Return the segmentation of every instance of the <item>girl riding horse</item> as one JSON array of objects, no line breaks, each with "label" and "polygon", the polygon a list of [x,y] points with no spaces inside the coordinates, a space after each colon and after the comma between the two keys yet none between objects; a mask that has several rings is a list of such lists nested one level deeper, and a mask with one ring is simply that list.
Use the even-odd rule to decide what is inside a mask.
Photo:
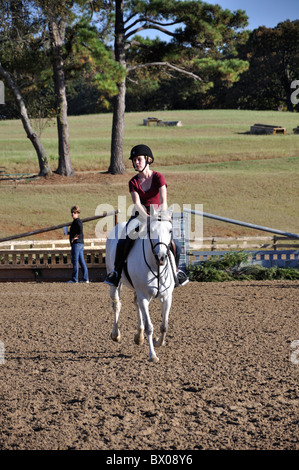
[{"label": "girl riding horse", "polygon": [[[151,149],[142,143],[133,147],[129,157],[133,164],[134,169],[138,172],[129,182],[129,189],[135,208],[134,213],[127,224],[126,231],[126,238],[118,240],[116,251],[114,271],[108,274],[104,282],[110,285],[118,286],[125,261],[134,242],[136,237],[132,232],[137,232],[136,223],[132,231],[130,222],[137,217],[147,220],[150,215],[150,209],[151,205],[159,207],[162,211],[167,209],[167,185],[163,175],[150,169],[150,165],[153,163],[154,159]],[[175,257],[177,268],[177,285],[183,286],[189,281],[185,273],[178,269],[178,265],[180,253],[180,246],[174,240],[175,246]]]}]

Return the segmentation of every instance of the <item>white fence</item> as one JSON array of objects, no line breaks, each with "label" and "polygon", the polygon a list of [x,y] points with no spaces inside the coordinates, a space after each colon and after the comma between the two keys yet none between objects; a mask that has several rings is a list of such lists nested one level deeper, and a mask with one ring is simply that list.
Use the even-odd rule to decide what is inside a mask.
[{"label": "white fence", "polygon": [[[267,268],[273,267],[284,268],[286,267],[297,268],[299,267],[299,249],[295,250],[270,250],[244,251],[247,255],[249,264],[259,264]],[[209,259],[213,256],[222,256],[229,251],[195,251],[190,253],[190,265],[199,264]]]}]

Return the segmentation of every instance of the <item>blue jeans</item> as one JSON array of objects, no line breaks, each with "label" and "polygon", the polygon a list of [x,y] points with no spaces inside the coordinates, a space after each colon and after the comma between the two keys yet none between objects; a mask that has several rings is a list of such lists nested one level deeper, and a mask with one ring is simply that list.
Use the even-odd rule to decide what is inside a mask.
[{"label": "blue jeans", "polygon": [[84,244],[80,243],[76,243],[72,245],[71,250],[73,268],[72,279],[73,282],[78,282],[79,268],[79,263],[83,271],[83,281],[88,281],[89,279],[88,275],[88,271],[84,258]]}]

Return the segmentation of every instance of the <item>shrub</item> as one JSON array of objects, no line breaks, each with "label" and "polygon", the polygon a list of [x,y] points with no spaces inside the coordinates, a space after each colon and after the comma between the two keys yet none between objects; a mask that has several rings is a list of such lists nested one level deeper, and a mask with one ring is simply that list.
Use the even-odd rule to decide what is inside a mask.
[{"label": "shrub", "polygon": [[248,264],[248,258],[245,252],[229,252],[222,256],[214,256],[200,264],[192,265],[188,267],[189,277],[191,281],[206,282],[219,282],[237,280],[279,280],[283,279],[290,280],[295,280],[299,279],[299,270],[294,268],[276,268],[278,267],[265,268],[258,264],[254,265]]}]

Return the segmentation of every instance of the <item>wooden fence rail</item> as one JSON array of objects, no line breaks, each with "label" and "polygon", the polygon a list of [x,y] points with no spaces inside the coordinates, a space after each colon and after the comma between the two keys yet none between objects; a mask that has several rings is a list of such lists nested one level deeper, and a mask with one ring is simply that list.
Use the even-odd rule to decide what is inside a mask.
[{"label": "wooden fence rail", "polygon": [[[68,240],[26,240],[0,244],[0,281],[44,281],[60,282],[70,280],[72,274],[71,251]],[[236,250],[248,253],[250,262],[262,264],[266,266],[298,266],[299,241],[282,237],[275,236],[265,237],[204,237],[200,247],[191,241],[188,253],[190,264],[199,263],[215,255],[222,255],[228,251]],[[95,282],[104,280],[106,272],[105,263],[105,239],[94,239],[85,239],[85,247],[84,254],[89,273],[90,281]]]},{"label": "wooden fence rail", "polygon": [[[8,251],[15,250],[17,251],[34,249],[39,250],[43,250],[47,249],[60,250],[70,249],[70,244],[68,239],[55,239],[51,240],[34,240],[12,241],[4,242],[0,243],[0,251],[10,250]],[[85,249],[96,248],[104,248],[106,243],[106,238],[89,238],[84,240]]]},{"label": "wooden fence rail", "polygon": [[[196,242],[190,241],[190,250],[206,250],[215,251],[221,249],[236,249],[240,250],[245,249],[257,249],[255,248],[271,249],[275,250],[285,248],[297,248],[299,245],[299,241],[286,237],[275,236],[264,236],[220,237],[204,237],[201,242],[199,241]],[[9,250],[16,250],[17,251],[34,249],[39,250],[51,249],[58,250],[64,250],[69,248],[69,239],[62,239],[60,240],[42,240],[10,241],[0,243],[0,251]],[[105,248],[106,238],[90,238],[84,240],[85,249],[101,249]]]},{"label": "wooden fence rail", "polygon": [[[24,238],[34,235],[52,231],[62,228],[71,226],[72,222],[67,222],[56,225],[47,227],[46,227],[28,232],[12,235],[6,237],[0,238],[0,243],[3,242]],[[115,210],[117,211],[103,212],[105,213],[99,215],[93,216],[87,218],[81,219],[81,222],[84,223],[102,218],[108,217],[109,216],[113,216],[115,219],[115,223],[117,223],[117,221],[119,210]]]},{"label": "wooden fence rail", "polygon": [[[71,250],[67,249],[49,249],[9,250],[0,250],[0,281],[57,281],[57,282],[70,280],[72,275]],[[104,279],[105,273],[105,248],[95,248],[91,249],[87,248],[84,252],[85,260],[88,268],[90,281],[100,281]]]},{"label": "wooden fence rail", "polygon": [[[70,280],[72,275],[71,249],[69,244],[69,240],[44,241],[30,240],[18,242],[14,240],[22,238],[27,238],[37,234],[53,231],[63,227],[70,226],[72,221],[28,232],[0,238],[0,281],[63,281]],[[102,239],[101,244],[98,239],[85,240],[85,247],[84,254],[89,273],[89,279],[92,281],[98,281],[103,280],[105,273],[105,250]],[[84,223],[109,216],[113,216],[115,225],[118,220],[118,210],[86,218],[80,220]]]}]

